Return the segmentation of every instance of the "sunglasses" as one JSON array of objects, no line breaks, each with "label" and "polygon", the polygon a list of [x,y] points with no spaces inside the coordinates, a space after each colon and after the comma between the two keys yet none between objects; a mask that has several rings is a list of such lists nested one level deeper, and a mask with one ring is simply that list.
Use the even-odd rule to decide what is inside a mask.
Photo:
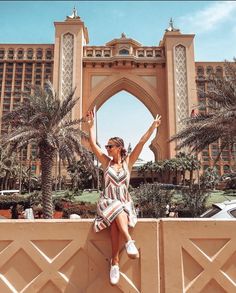
[{"label": "sunglasses", "polygon": [[107,144],[109,145],[105,145],[106,150],[107,149],[111,149],[117,145]]}]

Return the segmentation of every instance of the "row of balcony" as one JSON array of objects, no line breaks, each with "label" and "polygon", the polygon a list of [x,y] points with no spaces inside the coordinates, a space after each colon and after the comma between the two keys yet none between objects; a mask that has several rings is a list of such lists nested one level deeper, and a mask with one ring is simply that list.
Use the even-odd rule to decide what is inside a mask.
[{"label": "row of balcony", "polygon": [[51,49],[30,49],[32,48],[24,49],[21,48],[17,49],[1,49],[0,47],[0,61],[1,59],[4,60],[52,60],[53,58],[53,50]]},{"label": "row of balcony", "polygon": [[161,47],[142,47],[134,50],[131,46],[128,51],[128,49],[122,49],[117,52],[114,53],[113,49],[109,47],[84,47],[84,57],[87,58],[107,58],[117,56],[123,57],[126,56],[130,56],[140,58],[160,58],[164,57],[164,49]]}]

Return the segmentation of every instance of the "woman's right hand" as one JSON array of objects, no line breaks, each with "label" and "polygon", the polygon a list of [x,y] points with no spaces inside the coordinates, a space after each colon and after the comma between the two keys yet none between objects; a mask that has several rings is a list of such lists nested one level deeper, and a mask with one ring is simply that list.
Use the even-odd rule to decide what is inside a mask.
[{"label": "woman's right hand", "polygon": [[88,124],[90,128],[94,125],[94,111],[92,110],[90,111],[88,111],[86,117],[86,121]]}]

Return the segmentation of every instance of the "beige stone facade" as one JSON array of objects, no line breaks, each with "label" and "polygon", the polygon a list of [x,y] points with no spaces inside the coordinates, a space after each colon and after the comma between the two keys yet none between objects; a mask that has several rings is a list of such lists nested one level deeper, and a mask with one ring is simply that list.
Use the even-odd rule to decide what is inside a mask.
[{"label": "beige stone facade", "polygon": [[[195,62],[194,55],[194,34],[184,34],[174,28],[172,22],[164,34],[158,46],[144,46],[137,41],[128,37],[123,33],[120,38],[114,39],[102,46],[89,46],[88,31],[83,21],[74,12],[72,16],[61,22],[55,22],[55,44],[40,44],[35,45],[27,44],[0,44],[0,115],[14,108],[22,99],[16,90],[24,90],[26,83],[31,83],[43,85],[46,79],[50,79],[62,99],[70,92],[72,88],[76,87],[76,96],[82,97],[72,113],[73,118],[82,118],[87,111],[96,105],[97,110],[111,97],[120,91],[124,90],[132,94],[142,102],[154,117],[159,113],[163,118],[162,124],[157,135],[153,140],[150,147],[155,156],[155,160],[170,158],[176,155],[175,143],[168,143],[169,138],[182,128],[182,119],[190,115],[192,108],[198,104],[197,87],[203,85],[199,77],[199,68],[206,72],[210,65],[214,71],[222,67],[222,63]],[[34,172],[39,173],[40,167],[35,159],[35,146],[30,146],[24,152],[23,157],[31,164]],[[220,173],[226,171],[230,159],[225,154],[218,166]],[[208,154],[208,162],[206,155],[207,150],[202,158],[205,166],[213,163],[210,150]],[[1,124],[1,134],[6,131],[3,124]],[[32,152],[32,160],[29,159]]]}]

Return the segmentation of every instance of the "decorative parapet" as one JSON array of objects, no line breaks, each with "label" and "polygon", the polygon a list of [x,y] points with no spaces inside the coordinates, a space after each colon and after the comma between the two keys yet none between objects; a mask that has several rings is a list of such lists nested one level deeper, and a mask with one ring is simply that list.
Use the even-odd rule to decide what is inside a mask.
[{"label": "decorative parapet", "polygon": [[142,47],[134,48],[130,47],[128,51],[128,49],[123,49],[119,51],[115,51],[112,47],[104,46],[85,46],[84,49],[83,62],[89,61],[100,61],[105,62],[103,61],[121,60],[119,59],[126,60],[131,59],[133,60],[149,62],[160,62],[162,63],[165,59],[164,52],[164,48],[162,47]]},{"label": "decorative parapet", "polygon": [[42,61],[52,61],[53,59],[54,50],[54,46],[50,44],[51,45],[27,45],[23,44],[15,45],[17,44],[11,45],[7,44],[0,44],[0,62],[1,60],[8,61],[31,61],[31,60],[39,62]]},{"label": "decorative parapet", "polygon": [[136,227],[130,233],[135,240],[140,253],[140,259],[136,260],[129,259],[122,245],[120,253],[120,266],[121,276],[119,284],[115,286],[109,285],[109,267],[111,252],[109,230],[105,230],[99,233],[93,232],[91,220],[1,220],[0,225],[1,230],[0,239],[0,293],[17,292],[36,292],[40,293],[47,292],[53,293],[66,292],[75,293],[82,292],[107,293],[118,292],[162,293],[199,292],[203,293],[224,292],[236,292],[236,276],[235,272],[236,252],[236,244],[235,221],[226,220],[184,219],[139,219]]}]

